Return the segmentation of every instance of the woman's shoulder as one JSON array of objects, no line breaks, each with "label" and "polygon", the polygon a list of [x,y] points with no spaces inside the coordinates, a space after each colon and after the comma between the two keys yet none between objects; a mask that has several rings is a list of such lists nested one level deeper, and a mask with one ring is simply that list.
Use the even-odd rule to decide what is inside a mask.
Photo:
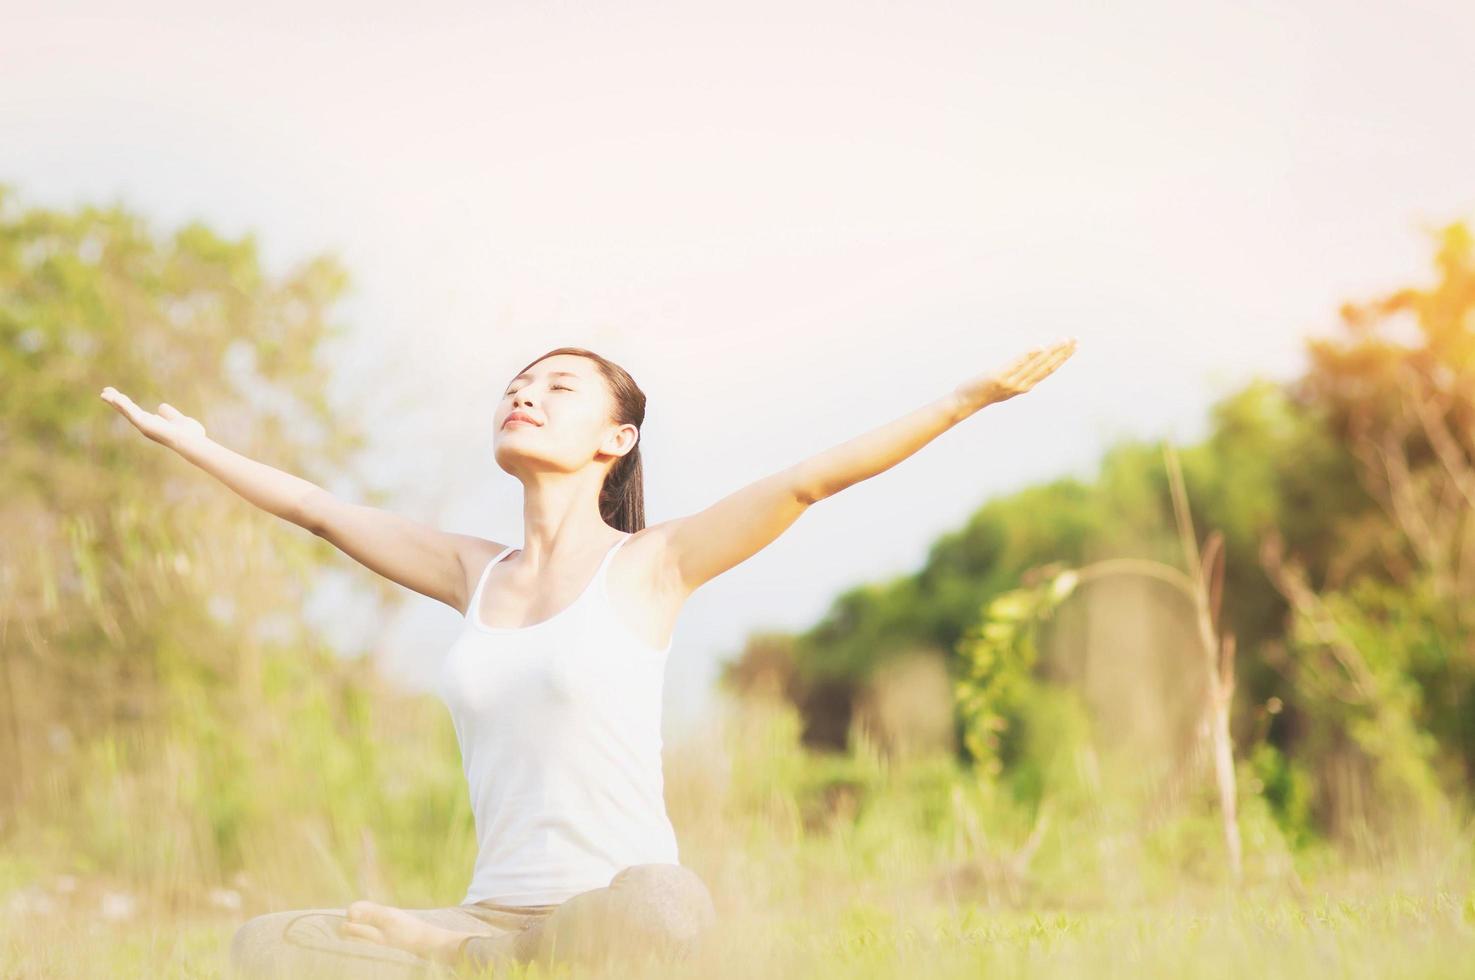
[{"label": "woman's shoulder", "polygon": [[462,611],[464,615],[476,585],[489,565],[494,559],[512,546],[502,542],[473,535],[458,534],[457,550],[463,576]]}]

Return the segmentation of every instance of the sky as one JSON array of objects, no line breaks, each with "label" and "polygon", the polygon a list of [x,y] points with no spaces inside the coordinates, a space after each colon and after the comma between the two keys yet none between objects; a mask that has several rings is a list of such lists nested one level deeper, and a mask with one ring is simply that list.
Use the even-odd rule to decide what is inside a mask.
[{"label": "sky", "polygon": [[[522,488],[493,461],[491,417],[504,386],[526,361],[555,346],[588,346],[626,367],[650,398],[642,437],[649,523],[675,518],[929,402],[1037,344],[1077,336],[1076,356],[1030,394],[979,412],[892,469],[813,506],[774,544],[696,591],[680,614],[667,673],[664,727],[669,742],[713,714],[712,679],[752,630],[807,628],[844,588],[914,572],[932,543],[992,497],[1063,475],[1091,476],[1104,449],[1121,437],[1199,439],[1212,403],[1255,377],[1291,378],[1303,367],[1305,337],[1334,332],[1337,305],[1429,278],[1432,229],[1475,216],[1475,128],[1467,125],[1475,48],[1475,5],[1465,2],[928,3],[777,2],[383,4],[268,0],[218,11],[196,3],[7,2],[0,37],[0,176],[30,205],[126,204],[162,234],[197,219],[230,236],[254,234],[274,274],[318,254],[336,254],[354,281],[335,318],[351,328],[335,355],[334,397],[363,407],[373,446],[365,471],[396,493],[396,511],[460,532],[521,543]],[[304,607],[347,652],[368,652],[399,683],[424,691],[462,622],[456,610],[412,592],[388,626],[344,576]]]}]

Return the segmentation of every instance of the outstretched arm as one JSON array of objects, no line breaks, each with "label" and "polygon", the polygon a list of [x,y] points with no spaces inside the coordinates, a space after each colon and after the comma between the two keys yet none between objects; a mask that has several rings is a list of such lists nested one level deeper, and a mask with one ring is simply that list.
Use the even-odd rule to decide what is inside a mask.
[{"label": "outstretched arm", "polygon": [[959,384],[951,393],[882,426],[742,488],[700,512],[653,526],[650,530],[663,540],[667,579],[685,594],[757,553],[790,527],[811,504],[886,470],[910,456],[951,427],[985,407],[1026,392],[1061,365],[1076,350],[1075,338],[1030,350],[1002,370],[981,375]]},{"label": "outstretched arm", "polygon": [[312,482],[244,456],[209,439],[202,424],[164,402],[156,414],[140,408],[126,395],[108,386],[101,397],[152,440],[171,449],[210,474],[258,508],[297,525],[322,538],[374,572],[416,592],[441,601],[462,612],[468,600],[467,570],[494,552],[494,545],[476,537],[444,531],[390,512],[342,500]]}]

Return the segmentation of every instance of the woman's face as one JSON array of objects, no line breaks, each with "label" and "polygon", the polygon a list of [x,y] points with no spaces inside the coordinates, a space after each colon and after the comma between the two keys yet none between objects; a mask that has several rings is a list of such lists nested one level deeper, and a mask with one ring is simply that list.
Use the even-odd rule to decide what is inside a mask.
[{"label": "woman's face", "polygon": [[[508,384],[494,414],[494,455],[499,465],[510,474],[528,468],[575,471],[603,454],[619,456],[634,439],[635,426],[612,423],[613,403],[606,383],[597,365],[584,357],[562,353],[540,360]],[[524,415],[532,421],[520,421]]]}]

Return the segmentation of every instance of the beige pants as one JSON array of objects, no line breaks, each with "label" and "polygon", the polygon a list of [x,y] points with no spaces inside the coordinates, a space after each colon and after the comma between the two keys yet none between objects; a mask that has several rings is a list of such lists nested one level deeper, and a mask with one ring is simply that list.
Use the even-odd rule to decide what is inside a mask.
[{"label": "beige pants", "polygon": [[643,864],[624,868],[606,887],[581,893],[558,905],[510,906],[488,901],[451,907],[405,910],[436,926],[478,936],[462,945],[463,959],[454,970],[392,946],[340,934],[347,909],[328,908],[275,912],[254,917],[237,929],[231,944],[229,977],[418,978],[454,976],[457,971],[472,972],[497,961],[520,960],[593,959],[620,952],[690,955],[715,920],[715,909],[705,884],[693,871],[677,864]]},{"label": "beige pants", "polygon": [[[254,917],[238,929],[232,941],[230,958],[233,975],[245,977],[320,977],[417,978],[452,975],[448,969],[407,951],[361,938],[341,935],[340,928],[347,920],[346,909],[325,908],[276,912]],[[493,937],[515,933],[547,917],[558,906],[516,907],[485,902],[451,907],[405,910],[434,925],[452,930]]]}]

